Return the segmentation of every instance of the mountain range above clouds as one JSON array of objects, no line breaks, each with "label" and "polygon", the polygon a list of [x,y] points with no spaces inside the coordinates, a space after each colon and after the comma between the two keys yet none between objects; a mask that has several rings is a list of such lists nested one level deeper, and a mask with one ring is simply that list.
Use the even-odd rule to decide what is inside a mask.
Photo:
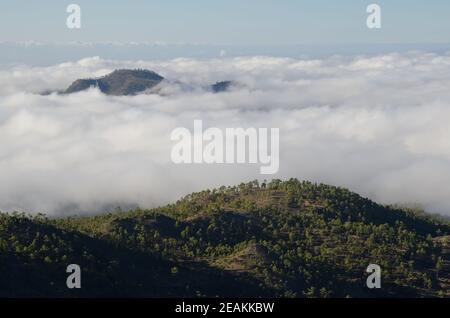
[{"label": "mountain range above clouds", "polygon": [[[250,57],[203,60],[198,59],[146,60],[111,60],[94,57],[50,66],[6,66],[0,74],[0,90],[2,126],[2,151],[9,159],[2,166],[2,176],[8,180],[0,192],[1,210],[43,212],[58,216],[63,205],[65,213],[94,213],[104,211],[104,206],[127,206],[135,204],[146,207],[165,204],[203,186],[214,186],[241,182],[243,170],[248,179],[260,177],[254,166],[223,169],[209,168],[187,171],[179,165],[170,176],[163,173],[172,144],[165,139],[175,127],[191,127],[193,115],[202,114],[208,127],[227,127],[231,123],[236,127],[283,127],[279,142],[285,150],[282,154],[283,168],[282,177],[298,177],[345,186],[381,203],[419,206],[428,211],[449,215],[450,205],[445,179],[449,174],[448,121],[450,93],[449,56],[417,52],[413,53],[309,60],[302,58]],[[93,89],[74,94],[61,94],[75,79],[100,78],[118,69],[140,69],[154,70],[166,79],[148,92],[132,97],[110,96]],[[209,84],[228,79],[247,85],[242,89],[232,89],[230,93],[214,94],[206,90]],[[121,170],[129,183],[113,182],[116,172]],[[67,148],[80,151],[75,167]],[[28,201],[23,200],[23,180],[27,180]],[[52,96],[46,97],[38,94],[49,88],[54,90]],[[100,152],[92,153],[92,149],[98,149],[98,136],[103,136]],[[69,189],[65,186],[69,177],[76,185]],[[23,155],[30,152],[28,164],[23,164]],[[52,163],[51,170],[46,169],[40,162]],[[165,186],[174,190],[169,193],[163,190]],[[53,182],[47,182],[50,170]],[[148,158],[155,158],[159,160],[151,163]],[[93,169],[101,172],[92,175]]]},{"label": "mountain range above clouds", "polygon": [[[160,86],[164,83],[169,83],[176,84],[186,90],[193,90],[196,88],[180,82],[168,80],[155,72],[143,69],[118,69],[109,74],[99,78],[76,79],[66,90],[61,93],[66,94],[70,94],[84,91],[93,87],[97,88],[103,93],[107,95],[118,96],[130,96],[148,93],[161,94]],[[214,93],[218,93],[228,91],[235,83],[231,81],[220,81],[206,87],[201,87],[201,89]]]}]

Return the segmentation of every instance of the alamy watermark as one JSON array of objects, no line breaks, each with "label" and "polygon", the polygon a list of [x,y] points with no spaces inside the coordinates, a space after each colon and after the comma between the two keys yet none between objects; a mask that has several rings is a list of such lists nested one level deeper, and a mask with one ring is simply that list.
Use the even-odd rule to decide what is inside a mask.
[{"label": "alamy watermark", "polygon": [[72,29],[80,29],[81,27],[81,7],[77,4],[71,4],[67,6],[66,11],[66,12],[70,14],[67,18],[66,20],[66,24],[67,28]]},{"label": "alamy watermark", "polygon": [[193,132],[186,128],[177,128],[172,131],[171,140],[176,142],[171,151],[171,159],[176,164],[261,164],[260,173],[265,175],[276,174],[279,169],[279,128],[227,128],[223,130],[219,128],[209,128],[203,131],[203,124],[202,120],[194,120],[194,128]]},{"label": "alamy watermark", "polygon": [[380,5],[376,4],[370,4],[367,8],[367,10],[366,10],[369,15],[366,21],[367,27],[370,29],[381,29],[381,9]]},{"label": "alamy watermark", "polygon": [[370,264],[367,268],[367,273],[371,273],[372,274],[367,277],[366,284],[369,289],[380,289],[381,287],[381,268],[379,265],[375,264]]},{"label": "alamy watermark", "polygon": [[67,277],[66,284],[68,289],[80,289],[81,287],[81,269],[79,265],[75,264],[71,264],[67,266],[66,272],[71,274]]},{"label": "alamy watermark", "polygon": [[[369,29],[381,29],[381,6],[377,4],[371,4],[367,6],[366,11],[369,15],[366,20],[366,24]],[[70,15],[67,17],[66,24],[67,28],[72,29],[81,29],[81,9],[80,5],[76,4],[71,4],[67,6],[66,11]],[[226,55],[226,52],[222,50],[219,55],[222,57]]]}]

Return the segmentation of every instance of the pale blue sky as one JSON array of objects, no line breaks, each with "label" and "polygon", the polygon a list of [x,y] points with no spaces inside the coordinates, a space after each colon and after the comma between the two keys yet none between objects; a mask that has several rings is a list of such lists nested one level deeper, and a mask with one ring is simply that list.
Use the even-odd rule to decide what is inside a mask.
[{"label": "pale blue sky", "polygon": [[[158,0],[129,0],[125,1],[113,0],[41,0],[37,1],[13,0],[0,0],[0,41],[89,41],[93,42],[120,41],[154,42],[159,41],[169,43],[193,43],[253,45],[303,44],[316,43],[336,44],[349,43],[450,43],[450,0],[316,0],[312,1],[294,0]],[[383,28],[379,30],[368,30],[365,24],[367,15],[366,8],[369,3],[379,3],[383,11]],[[82,9],[82,29],[74,31],[66,29],[65,22],[67,15],[66,6],[71,3],[78,3]]]}]

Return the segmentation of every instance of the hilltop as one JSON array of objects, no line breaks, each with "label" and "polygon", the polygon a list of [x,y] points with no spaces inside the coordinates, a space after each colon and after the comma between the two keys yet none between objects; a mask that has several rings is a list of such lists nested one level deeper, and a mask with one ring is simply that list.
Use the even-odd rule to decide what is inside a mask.
[{"label": "hilltop", "polygon": [[118,96],[123,95],[134,95],[154,87],[160,83],[164,78],[156,73],[148,70],[128,70],[124,69],[122,70],[117,70],[99,79],[79,79],[72,83],[65,92],[65,94],[69,94],[85,90],[91,87],[97,87],[102,92],[108,95],[114,95]]},{"label": "hilltop", "polygon": [[[154,93],[158,93],[158,89],[155,89],[158,85],[164,81],[164,77],[152,71],[139,69],[135,70],[121,69],[113,71],[113,72],[100,78],[78,79],[73,82],[62,94],[70,94],[80,92],[88,89],[92,87],[98,88],[103,93],[107,95],[120,96],[124,96],[137,95],[145,92]],[[206,90],[215,93],[220,93],[228,91],[235,83],[231,81],[222,81],[206,87]],[[173,82],[167,80],[167,83],[177,83],[178,85],[182,85],[182,83],[177,81]],[[42,94],[47,95],[51,93],[51,91],[47,91]]]},{"label": "hilltop", "polygon": [[[195,297],[199,296],[336,297],[450,297],[449,252],[450,224],[410,211],[380,205],[346,189],[292,179],[288,181],[277,180],[260,184],[256,181],[233,187],[224,187],[191,194],[170,205],[150,210],[118,211],[90,217],[77,217],[57,219],[0,214],[0,269],[4,279],[0,281],[0,296],[58,296]],[[74,291],[65,288],[65,266],[72,263],[79,264],[83,270],[83,289]],[[366,269],[371,262],[382,267],[382,289],[370,290],[365,287]]]}]

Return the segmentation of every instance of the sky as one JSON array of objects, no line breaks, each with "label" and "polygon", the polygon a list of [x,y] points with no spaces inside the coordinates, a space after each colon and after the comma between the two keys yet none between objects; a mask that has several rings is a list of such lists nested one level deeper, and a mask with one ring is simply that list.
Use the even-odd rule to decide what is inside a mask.
[{"label": "sky", "polygon": [[[200,0],[129,1],[105,0],[44,0],[36,1],[14,0],[0,0],[0,41],[47,41],[67,42],[71,41],[108,42],[112,41],[127,42],[131,41],[140,42],[187,43],[242,45],[271,45],[332,43],[450,43],[450,2],[446,0],[380,0],[376,1],[362,0],[317,0],[313,1],[291,0],[232,0],[222,1]],[[366,6],[375,2],[382,7],[382,30],[369,30],[366,26]],[[72,3],[80,4],[82,11],[82,30],[69,30],[66,26],[66,6]]]}]

